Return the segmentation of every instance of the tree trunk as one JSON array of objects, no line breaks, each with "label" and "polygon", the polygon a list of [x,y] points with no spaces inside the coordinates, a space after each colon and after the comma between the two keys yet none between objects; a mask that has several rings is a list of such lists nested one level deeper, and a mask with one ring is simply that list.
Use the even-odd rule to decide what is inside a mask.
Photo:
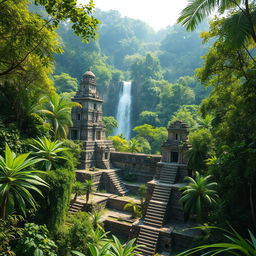
[{"label": "tree trunk", "polygon": [[5,219],[6,219],[6,214],[8,199],[6,194],[4,194],[2,204],[0,206],[0,218]]},{"label": "tree trunk", "polygon": [[253,223],[254,227],[256,227],[256,224],[255,211],[253,199],[253,190],[252,185],[253,184],[249,183],[249,197],[251,212]]},{"label": "tree trunk", "polygon": [[87,204],[89,200],[90,192],[88,190],[86,193],[86,204]]}]

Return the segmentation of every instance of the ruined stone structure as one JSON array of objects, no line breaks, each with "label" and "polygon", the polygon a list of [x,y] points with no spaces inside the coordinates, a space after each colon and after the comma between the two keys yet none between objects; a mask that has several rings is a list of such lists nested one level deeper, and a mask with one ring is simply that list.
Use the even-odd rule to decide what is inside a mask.
[{"label": "ruined stone structure", "polygon": [[[72,100],[80,103],[82,107],[76,107],[72,109],[72,117],[73,125],[70,129],[69,139],[82,141],[83,146],[83,150],[77,172],[77,180],[83,182],[87,179],[92,179],[96,187],[114,195],[111,199],[104,201],[106,205],[112,205],[118,210],[123,209],[123,204],[115,197],[126,194],[129,188],[137,193],[140,184],[147,183],[148,190],[145,208],[143,212],[143,219],[137,223],[129,225],[108,220],[106,225],[112,232],[116,230],[119,235],[122,228],[124,235],[130,227],[130,238],[137,237],[136,243],[146,246],[141,248],[138,254],[143,255],[152,255],[158,250],[170,252],[175,245],[180,246],[190,242],[193,235],[178,231],[184,228],[184,215],[183,208],[179,200],[181,193],[179,188],[184,185],[184,177],[190,175],[187,166],[186,151],[190,148],[187,141],[188,131],[188,125],[180,121],[176,121],[169,126],[168,131],[168,138],[162,147],[162,155],[135,154],[126,152],[115,152],[111,141],[106,140],[105,135],[105,128],[102,119],[102,107],[103,101],[97,93],[96,86],[95,76],[91,71],[87,71],[83,76],[80,85],[79,90]],[[136,175],[138,184],[124,184],[122,177],[128,175]],[[75,201],[69,211],[74,213],[84,208],[83,204]],[[84,169],[95,167],[106,170],[100,170],[96,172],[91,172]]]},{"label": "ruined stone structure", "polygon": [[188,175],[187,162],[185,155],[185,152],[190,148],[187,142],[188,126],[181,121],[177,121],[172,123],[168,129],[168,139],[163,145],[162,149],[163,151],[163,155],[161,161],[157,165],[157,171],[154,180],[148,182],[149,191],[147,207],[143,223],[139,224],[139,228],[137,238],[137,243],[146,246],[138,251],[140,251],[142,255],[153,255],[159,245],[160,241],[165,241],[164,249],[169,250],[171,249],[174,235],[171,227],[166,230],[167,235],[161,235],[166,238],[164,240],[159,237],[165,224],[184,220],[184,215],[182,206],[179,202],[179,187],[182,185],[178,182],[183,181],[184,177]]},{"label": "ruined stone structure", "polygon": [[72,101],[80,103],[82,107],[76,107],[72,109],[71,118],[72,116],[73,127],[70,128],[70,132],[69,137],[72,140],[80,140],[83,144],[83,151],[81,155],[80,164],[78,167],[80,169],[85,169],[91,167],[95,167],[108,169],[109,167],[110,151],[113,151],[114,149],[111,141],[106,140],[105,135],[105,127],[102,120],[102,106],[103,102],[102,98],[98,95],[96,87],[96,82],[95,75],[90,71],[84,72],[84,74],[80,83],[79,89]]},{"label": "ruined stone structure", "polygon": [[187,124],[182,122],[183,121],[176,121],[173,123],[171,123],[168,129],[168,137],[167,141],[163,144],[162,149],[162,162],[176,163],[181,164],[187,164],[187,161],[184,154],[189,148],[189,146],[187,142],[188,133],[188,128],[189,128]]}]

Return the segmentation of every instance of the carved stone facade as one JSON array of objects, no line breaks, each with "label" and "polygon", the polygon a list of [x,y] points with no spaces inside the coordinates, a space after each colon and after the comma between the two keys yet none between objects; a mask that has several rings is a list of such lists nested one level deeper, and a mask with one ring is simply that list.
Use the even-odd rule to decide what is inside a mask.
[{"label": "carved stone facade", "polygon": [[102,118],[102,106],[103,102],[102,98],[98,94],[96,88],[96,82],[95,75],[90,71],[84,72],[84,74],[80,83],[79,89],[72,101],[80,103],[82,107],[74,107],[71,114],[73,125],[70,129],[69,139],[74,140],[78,140],[83,142],[83,151],[81,155],[80,164],[78,167],[80,169],[85,169],[91,167],[105,168],[108,169],[109,167],[110,151],[113,151],[114,149],[111,141],[105,139],[105,127]]},{"label": "carved stone facade", "polygon": [[183,121],[176,121],[173,123],[171,123],[168,129],[168,137],[167,141],[163,144],[162,149],[162,162],[172,163],[183,164],[187,164],[187,160],[185,154],[185,153],[189,148],[188,142],[188,138],[189,128],[187,124],[182,122]]}]

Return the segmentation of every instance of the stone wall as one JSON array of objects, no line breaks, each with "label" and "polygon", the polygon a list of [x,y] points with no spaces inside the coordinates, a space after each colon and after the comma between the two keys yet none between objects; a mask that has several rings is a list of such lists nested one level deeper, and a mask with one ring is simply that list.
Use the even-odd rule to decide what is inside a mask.
[{"label": "stone wall", "polygon": [[145,183],[153,179],[154,176],[156,172],[156,165],[161,159],[161,155],[157,155],[139,154],[123,152],[111,152],[110,157],[110,159],[112,167],[116,168],[120,168],[122,171],[122,176],[124,177],[128,174],[137,176],[137,181]]},{"label": "stone wall", "polygon": [[182,203],[179,201],[181,196],[181,191],[179,191],[179,186],[173,186],[172,188],[171,195],[169,203],[169,207],[167,213],[167,222],[170,221],[177,220],[184,221],[184,213]]},{"label": "stone wall", "polygon": [[121,223],[117,221],[111,220],[108,220],[104,221],[104,227],[106,231],[110,231],[111,233],[119,238],[120,238],[120,236],[126,239],[128,239],[129,238],[130,230],[132,226],[132,224],[130,224],[123,222]]},{"label": "stone wall", "polygon": [[127,204],[128,201],[118,199],[114,198],[109,198],[107,202],[107,208],[115,209],[119,211],[123,211],[125,204]]}]

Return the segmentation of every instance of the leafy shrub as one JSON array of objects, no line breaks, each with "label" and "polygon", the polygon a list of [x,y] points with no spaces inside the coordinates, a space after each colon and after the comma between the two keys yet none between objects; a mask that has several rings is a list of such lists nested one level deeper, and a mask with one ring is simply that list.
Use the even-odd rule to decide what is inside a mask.
[{"label": "leafy shrub", "polygon": [[6,219],[7,220],[1,219],[0,220],[0,256],[15,256],[15,254],[13,250],[12,249],[13,245],[12,247],[14,241],[19,238],[22,232],[22,228],[17,227],[17,225],[19,222],[19,221],[23,220],[22,217],[18,216],[11,216]]},{"label": "leafy shrub", "polygon": [[64,224],[67,211],[70,203],[72,188],[72,184],[74,183],[75,173],[72,171],[63,168],[58,170],[49,171],[43,175],[44,180],[49,184],[50,189],[43,191],[44,198],[38,198],[38,202],[41,208],[39,210],[35,218],[38,223],[46,224],[50,232],[57,233],[60,228]]},{"label": "leafy shrub", "polygon": [[3,155],[3,153],[5,149],[5,144],[7,143],[14,152],[20,152],[21,148],[20,133],[17,128],[15,124],[11,123],[6,125],[0,120],[0,155]]},{"label": "leafy shrub", "polygon": [[75,142],[71,140],[66,139],[62,141],[64,142],[62,145],[62,146],[70,149],[62,153],[62,155],[67,161],[66,160],[60,161],[60,168],[64,168],[62,167],[72,170],[74,170],[77,165],[78,165],[80,157],[81,150],[82,144],[78,142]]},{"label": "leafy shrub", "polygon": [[41,226],[39,226],[33,223],[27,223],[24,228],[21,237],[18,242],[16,249],[16,251],[17,255],[22,256],[57,256],[56,251],[57,247],[54,242],[48,237],[48,231],[45,225]]}]

